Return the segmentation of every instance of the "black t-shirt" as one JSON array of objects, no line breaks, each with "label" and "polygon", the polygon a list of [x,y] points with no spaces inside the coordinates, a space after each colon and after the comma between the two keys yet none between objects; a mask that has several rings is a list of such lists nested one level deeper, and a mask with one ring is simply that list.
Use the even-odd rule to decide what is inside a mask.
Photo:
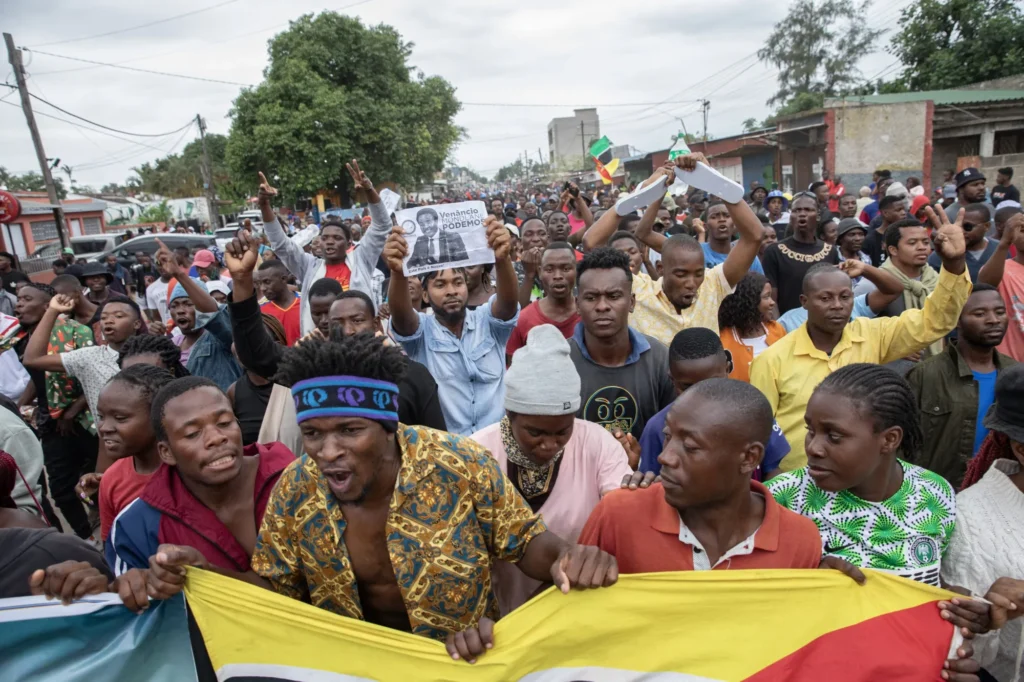
[{"label": "black t-shirt", "polygon": [[1020,202],[1020,191],[1012,184],[1007,186],[995,185],[991,191],[991,201],[994,207],[998,208],[999,204],[1004,201],[1011,201]]},{"label": "black t-shirt", "polygon": [[888,256],[886,249],[884,247],[884,233],[880,233],[874,228],[869,228],[861,250],[872,259],[872,265],[878,267],[886,261]]},{"label": "black t-shirt", "polygon": [[243,374],[235,384],[233,409],[242,431],[243,446],[258,442],[259,435],[264,417],[269,403],[274,384],[270,383],[259,386],[252,383],[247,374]]},{"label": "black t-shirt", "polygon": [[762,263],[766,277],[778,291],[778,305],[780,314],[800,306],[800,297],[804,275],[814,265],[820,263],[839,264],[837,248],[817,239],[813,245],[796,241],[794,237],[790,237],[769,247],[765,252]]}]

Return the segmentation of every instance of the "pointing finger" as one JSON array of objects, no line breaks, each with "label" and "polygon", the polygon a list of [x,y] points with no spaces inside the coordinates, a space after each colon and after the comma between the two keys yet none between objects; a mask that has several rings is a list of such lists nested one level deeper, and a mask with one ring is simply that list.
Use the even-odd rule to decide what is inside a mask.
[{"label": "pointing finger", "polygon": [[263,172],[261,170],[259,173],[260,181],[261,185],[269,185],[269,183],[266,178]]}]

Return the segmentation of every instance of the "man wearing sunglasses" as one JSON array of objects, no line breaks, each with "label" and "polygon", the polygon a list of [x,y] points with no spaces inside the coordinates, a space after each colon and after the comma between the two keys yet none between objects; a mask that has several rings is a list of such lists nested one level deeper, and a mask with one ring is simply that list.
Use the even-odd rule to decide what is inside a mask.
[{"label": "man wearing sunglasses", "polygon": [[[986,235],[992,227],[992,214],[989,205],[982,203],[974,203],[966,206],[963,226],[967,251],[966,264],[973,282],[978,282],[980,270],[988,261],[996,250],[999,242],[994,239],[988,239]],[[937,270],[941,262],[937,253],[932,253],[927,263]]]}]

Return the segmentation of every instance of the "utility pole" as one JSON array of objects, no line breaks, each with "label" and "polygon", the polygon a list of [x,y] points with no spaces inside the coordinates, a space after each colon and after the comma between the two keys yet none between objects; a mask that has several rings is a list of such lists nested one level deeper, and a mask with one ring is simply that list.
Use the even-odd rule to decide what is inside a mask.
[{"label": "utility pole", "polygon": [[205,139],[205,122],[198,113],[196,119],[201,137],[202,153],[203,162],[201,167],[203,176],[205,193],[208,203],[210,214],[210,224],[213,231],[220,227],[214,189],[213,180]]},{"label": "utility pole", "polygon": [[24,74],[21,50],[16,48],[12,35],[8,33],[3,33],[9,58],[15,77],[21,100],[22,108],[30,131],[47,192],[49,201],[52,206],[57,232],[62,248],[70,248],[66,230],[66,225],[64,213],[59,200],[38,128],[34,116]]},{"label": "utility pole", "polygon": [[586,165],[586,160],[587,154],[585,134],[585,128],[584,121],[580,121],[581,135],[581,149],[582,153],[581,162],[581,170],[585,169]]},{"label": "utility pole", "polygon": [[706,145],[708,138],[708,114],[710,106],[710,102],[706,99],[700,100],[703,114],[703,140],[705,148],[704,150],[706,154]]}]

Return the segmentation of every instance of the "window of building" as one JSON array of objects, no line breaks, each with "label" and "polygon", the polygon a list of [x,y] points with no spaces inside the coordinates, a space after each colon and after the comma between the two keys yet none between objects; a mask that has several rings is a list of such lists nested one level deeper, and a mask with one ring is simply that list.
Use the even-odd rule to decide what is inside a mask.
[{"label": "window of building", "polygon": [[102,226],[100,218],[85,218],[83,221],[85,234],[102,234]]}]

